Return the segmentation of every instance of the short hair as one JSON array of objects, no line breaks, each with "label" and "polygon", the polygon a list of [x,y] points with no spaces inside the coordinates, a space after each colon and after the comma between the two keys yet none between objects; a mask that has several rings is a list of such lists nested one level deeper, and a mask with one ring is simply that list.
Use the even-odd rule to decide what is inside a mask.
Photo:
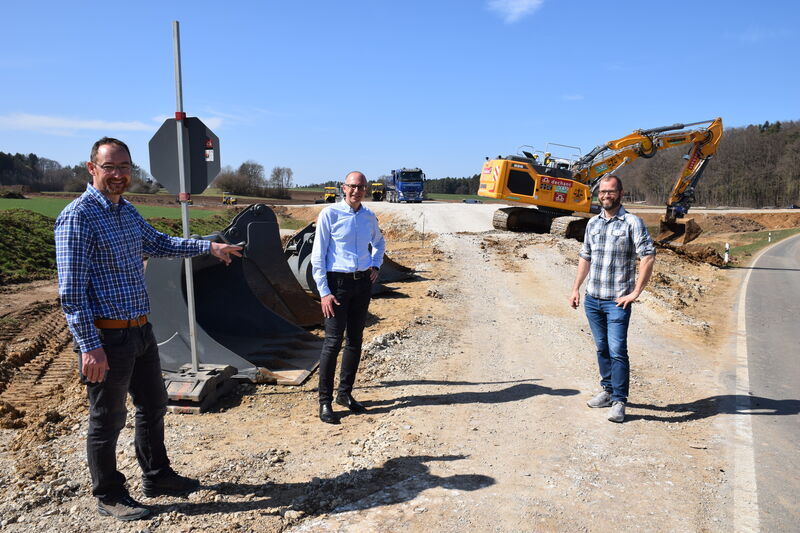
[{"label": "short hair", "polygon": [[617,186],[616,190],[619,191],[623,190],[623,185],[621,180],[618,176],[613,174],[610,174],[605,176],[599,181],[603,181],[611,179],[615,179],[617,182]]},{"label": "short hair", "polygon": [[112,145],[116,145],[124,149],[127,153],[132,162],[131,154],[127,145],[122,141],[115,138],[108,137],[106,136],[96,141],[92,147],[90,154],[90,161],[95,164],[96,160],[96,156],[100,146],[109,144]]}]

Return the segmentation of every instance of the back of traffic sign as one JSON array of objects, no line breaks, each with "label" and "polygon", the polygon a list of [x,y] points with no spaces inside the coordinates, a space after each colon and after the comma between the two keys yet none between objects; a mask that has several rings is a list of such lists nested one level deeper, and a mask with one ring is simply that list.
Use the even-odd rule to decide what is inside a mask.
[{"label": "back of traffic sign", "polygon": [[[218,137],[196,117],[189,117],[182,120],[183,148],[184,153],[186,184],[187,192],[191,194],[201,194],[219,173],[221,168]],[[158,182],[170,192],[176,194],[180,191],[177,132],[177,119],[167,119],[149,142],[150,164],[150,172]]]}]

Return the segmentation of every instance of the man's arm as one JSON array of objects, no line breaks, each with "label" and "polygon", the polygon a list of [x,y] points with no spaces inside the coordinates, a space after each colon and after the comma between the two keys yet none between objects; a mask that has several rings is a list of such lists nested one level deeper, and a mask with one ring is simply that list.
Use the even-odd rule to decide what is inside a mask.
[{"label": "man's arm", "polygon": [[385,249],[385,240],[378,224],[377,218],[374,218],[373,223],[373,227],[371,239],[372,250],[371,255],[371,267],[373,271],[370,275],[371,280],[373,283],[377,280],[379,269],[383,261]]},{"label": "man's arm", "polygon": [[641,258],[639,268],[639,272],[633,292],[621,297],[614,299],[618,306],[622,306],[624,310],[627,306],[627,305],[634,302],[642,292],[649,281],[653,270],[655,259],[655,253]]},{"label": "man's arm", "polygon": [[68,326],[81,352],[81,372],[88,382],[102,382],[109,368],[106,355],[99,337],[93,323],[93,315],[88,301],[89,267],[88,260],[93,243],[92,232],[83,217],[73,212],[62,215],[57,219],[55,227],[56,256],[59,285],[59,295]]},{"label": "man's arm", "polygon": [[590,270],[590,261],[582,257],[579,257],[578,267],[576,275],[569,300],[571,307],[577,309],[580,304],[580,295],[579,291]]},{"label": "man's arm", "polygon": [[327,215],[330,208],[326,208],[319,215],[317,222],[311,257],[312,275],[316,284],[320,297],[321,308],[324,317],[329,318],[334,316],[333,306],[340,304],[331,292],[327,282],[327,266],[326,262],[327,250],[330,243],[330,221]]}]

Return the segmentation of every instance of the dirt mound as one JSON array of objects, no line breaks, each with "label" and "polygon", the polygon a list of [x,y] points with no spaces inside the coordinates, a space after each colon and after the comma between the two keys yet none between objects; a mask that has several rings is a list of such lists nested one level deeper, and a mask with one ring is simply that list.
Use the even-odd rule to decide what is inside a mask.
[{"label": "dirt mound", "polygon": [[698,263],[706,263],[721,268],[724,264],[723,257],[715,250],[711,246],[697,245],[690,245],[683,247],[672,246],[668,244],[658,245],[659,248],[669,250],[675,254],[691,262]]},{"label": "dirt mound", "polygon": [[714,233],[728,233],[751,232],[764,230],[766,226],[748,217],[735,215],[709,215],[704,218],[701,225],[704,231]]}]

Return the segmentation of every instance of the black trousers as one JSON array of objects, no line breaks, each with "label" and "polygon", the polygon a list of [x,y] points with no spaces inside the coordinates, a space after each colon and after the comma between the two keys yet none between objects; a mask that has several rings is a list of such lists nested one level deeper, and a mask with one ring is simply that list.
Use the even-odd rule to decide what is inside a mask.
[{"label": "black trousers", "polygon": [[369,276],[365,274],[357,281],[352,275],[338,274],[328,272],[327,277],[329,289],[341,305],[334,305],[334,317],[325,318],[325,337],[319,362],[319,403],[330,403],[333,398],[333,384],[338,355],[343,343],[346,331],[346,342],[343,353],[337,394],[350,394],[353,388],[358,367],[360,361],[364,327],[371,297],[372,284]]},{"label": "black trousers", "polygon": [[99,331],[110,369],[105,380],[98,383],[87,383],[87,392],[90,406],[87,442],[87,458],[92,481],[92,494],[100,500],[109,501],[126,495],[125,476],[117,470],[116,457],[116,446],[120,432],[124,426],[127,412],[125,403],[128,392],[136,409],[134,445],[137,459],[145,479],[154,479],[171,471],[164,443],[164,418],[168,399],[162,376],[157,343],[152,331],[152,326],[148,323],[143,326],[121,329],[103,329]]}]

